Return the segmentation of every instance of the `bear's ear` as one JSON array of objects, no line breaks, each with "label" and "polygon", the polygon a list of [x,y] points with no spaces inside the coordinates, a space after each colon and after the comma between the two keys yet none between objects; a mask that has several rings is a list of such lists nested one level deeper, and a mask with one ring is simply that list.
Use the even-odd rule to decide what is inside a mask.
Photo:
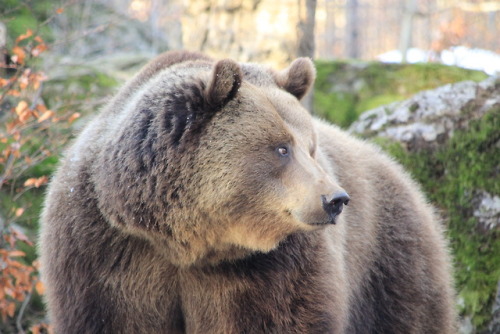
[{"label": "bear's ear", "polygon": [[276,81],[278,85],[299,99],[299,100],[303,98],[311,87],[316,77],[316,71],[311,59],[302,57],[304,58],[298,58],[291,63],[289,67],[276,74]]},{"label": "bear's ear", "polygon": [[242,79],[242,73],[240,65],[229,59],[225,59],[217,62],[214,67],[212,72],[210,81],[206,89],[206,98],[208,103],[211,107],[220,108],[222,107],[234,97],[240,87]]}]

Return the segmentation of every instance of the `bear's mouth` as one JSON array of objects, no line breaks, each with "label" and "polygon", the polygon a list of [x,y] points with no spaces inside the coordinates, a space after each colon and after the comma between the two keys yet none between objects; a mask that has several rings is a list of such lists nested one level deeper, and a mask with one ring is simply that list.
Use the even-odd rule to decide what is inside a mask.
[{"label": "bear's mouth", "polygon": [[328,219],[324,220],[325,221],[309,223],[309,225],[316,226],[323,226],[332,225],[336,225],[336,222],[338,215],[330,215]]},{"label": "bear's mouth", "polygon": [[285,212],[289,215],[293,216],[299,221],[305,224],[310,226],[319,227],[331,225],[336,225],[337,221],[337,218],[340,214],[340,212],[336,213],[324,214],[326,213],[314,215],[316,216],[314,217],[302,217],[294,215],[291,210],[286,210]]}]

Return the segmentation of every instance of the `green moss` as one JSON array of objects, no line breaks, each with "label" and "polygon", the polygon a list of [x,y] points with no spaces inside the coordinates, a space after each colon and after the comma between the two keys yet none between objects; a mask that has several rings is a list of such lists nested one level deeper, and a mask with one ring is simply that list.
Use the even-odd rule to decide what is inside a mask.
[{"label": "green moss", "polygon": [[[400,77],[406,78],[404,86],[413,91],[419,91],[443,85],[443,84],[456,82],[465,80],[480,81],[486,79],[487,76],[484,72],[468,70],[462,68],[433,63],[421,63],[417,64],[404,64],[398,72]],[[410,80],[412,79],[419,79],[417,80]]]},{"label": "green moss", "polygon": [[38,22],[35,17],[34,17],[28,13],[24,14],[26,15],[21,15],[13,18],[7,22],[7,30],[11,36],[18,36],[25,33],[28,29],[35,30],[37,26]]},{"label": "green moss", "polygon": [[46,0],[29,0],[25,1],[17,0],[5,0],[5,4],[0,7],[0,16],[5,23],[6,24],[8,37],[7,44],[8,47],[12,47],[16,38],[22,34],[26,33],[27,29],[30,29],[38,34],[47,42],[52,42],[52,34],[48,25],[40,26],[41,23],[48,19],[50,15],[54,12],[56,8],[51,0]]},{"label": "green moss", "polygon": [[[356,111],[356,116],[364,111],[370,110],[378,107],[384,105],[394,102],[403,100],[404,98],[400,95],[388,93],[389,94],[383,94],[369,97],[359,102]],[[353,121],[357,119],[356,117]]]},{"label": "green moss", "polygon": [[354,121],[357,117],[356,111],[354,109],[356,102],[354,101],[355,97],[351,94],[337,93],[324,94],[326,93],[319,91],[314,94],[315,114],[321,117],[328,119],[332,122],[337,124],[346,126]]},{"label": "green moss", "polygon": [[379,139],[378,142],[412,172],[413,176],[422,184],[431,201],[445,212],[448,218],[448,231],[455,262],[457,291],[464,301],[463,314],[471,315],[473,323],[479,330],[484,329],[490,320],[492,305],[496,292],[497,284],[500,279],[500,230],[484,232],[478,229],[478,221],[473,216],[473,198],[478,191],[485,191],[493,195],[500,196],[499,168],[500,164],[500,154],[498,154],[498,144],[500,140],[500,109],[490,110],[482,119],[472,122],[467,131],[458,131],[450,141],[440,150],[431,152],[425,151],[409,154],[399,144]]},{"label": "green moss", "polygon": [[117,86],[118,85],[118,81],[114,78],[105,74],[101,73],[97,73],[96,75],[98,84],[102,87],[109,88],[113,88]]},{"label": "green moss", "polygon": [[49,84],[53,84],[61,83],[67,86],[75,85],[83,91],[90,91],[99,90],[102,88],[114,88],[117,84],[117,80],[105,74],[92,69],[85,70],[87,73],[83,74],[73,73],[74,69],[68,68],[68,77],[61,79],[53,80],[49,80]]},{"label": "green moss", "polygon": [[[34,235],[37,227],[43,201],[43,191],[41,187],[40,189],[32,189],[24,193],[14,190],[14,195],[9,191],[2,190],[0,193],[0,212],[1,212],[7,215],[12,215],[12,210],[15,208],[24,208],[24,212],[23,215],[15,219],[15,223],[22,227],[27,228],[30,234]],[[18,190],[22,188],[14,188]]]},{"label": "green moss", "polygon": [[344,127],[349,126],[362,112],[393,102],[403,100],[422,90],[431,89],[450,83],[466,80],[480,81],[488,77],[484,72],[470,70],[438,64],[387,64],[376,62],[365,63],[341,61],[316,61],[317,77],[314,93],[314,113]]},{"label": "green moss", "polygon": [[100,104],[96,104],[96,101],[105,102],[104,98],[111,95],[115,90],[119,83],[114,77],[90,67],[68,67],[65,71],[65,76],[55,79],[49,79],[45,84],[42,96],[44,100],[49,108],[63,104],[62,110],[69,107],[71,112],[79,112],[85,115],[90,112],[94,112],[99,108]]},{"label": "green moss", "polygon": [[315,89],[319,90],[324,91],[328,90],[331,86],[330,77],[332,73],[337,73],[343,68],[344,64],[343,62],[327,61],[318,60],[314,63],[316,63],[316,71],[317,69],[316,78]]},{"label": "green moss", "polygon": [[108,88],[116,86],[117,83],[115,79],[103,73],[97,72],[74,77],[68,80],[72,83],[78,83],[84,90],[99,88]]},{"label": "green moss", "polygon": [[55,156],[49,156],[39,163],[32,167],[26,171],[25,175],[27,175],[30,177],[39,177],[52,174],[58,162],[58,158]]}]

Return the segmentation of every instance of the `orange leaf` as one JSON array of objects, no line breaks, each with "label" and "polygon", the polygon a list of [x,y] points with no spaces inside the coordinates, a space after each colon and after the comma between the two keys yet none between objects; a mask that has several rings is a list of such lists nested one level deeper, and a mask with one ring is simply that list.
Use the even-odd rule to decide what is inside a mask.
[{"label": "orange leaf", "polygon": [[24,49],[18,46],[16,46],[12,48],[12,51],[16,57],[11,57],[11,59],[15,62],[19,64],[24,64],[24,62],[26,55]]},{"label": "orange leaf", "polygon": [[47,48],[45,44],[40,44],[38,45],[32,49],[31,54],[35,57],[39,56],[40,54],[46,50],[47,50]]},{"label": "orange leaf", "polygon": [[32,115],[32,113],[29,109],[27,110],[26,110],[19,115],[19,120],[21,123],[25,123]]},{"label": "orange leaf", "polygon": [[27,76],[21,76],[23,77],[19,78],[18,83],[19,81],[19,86],[23,91],[29,84],[29,80]]},{"label": "orange leaf", "polygon": [[28,103],[25,101],[23,100],[19,102],[15,109],[17,115],[21,115],[28,107]]},{"label": "orange leaf", "polygon": [[43,104],[37,104],[35,108],[39,111],[41,112],[45,112],[47,109],[45,105]]},{"label": "orange leaf", "polygon": [[33,33],[31,29],[27,29],[27,32],[26,33],[19,36],[16,40],[16,44],[21,41],[32,36],[33,34]]},{"label": "orange leaf", "polygon": [[21,291],[17,291],[18,290],[14,291],[14,292],[12,296],[13,298],[19,301],[23,301],[25,298],[25,294]]},{"label": "orange leaf", "polygon": [[49,78],[48,77],[44,72],[38,72],[37,71],[36,76],[39,81],[45,81]]},{"label": "orange leaf", "polygon": [[28,103],[27,102],[23,100],[24,101],[20,101],[16,107],[15,110],[18,116],[19,121],[22,123],[23,123],[30,118],[32,114],[28,107]]},{"label": "orange leaf", "polygon": [[12,150],[9,148],[7,148],[2,151],[2,155],[6,158],[8,158],[10,155]]},{"label": "orange leaf", "polygon": [[30,330],[31,330],[32,334],[40,334],[45,333],[50,334],[54,334],[52,327],[50,325],[43,323],[42,323],[32,326]]},{"label": "orange leaf", "polygon": [[18,208],[17,210],[16,208],[15,215],[17,217],[19,217],[24,213],[24,209],[22,208]]},{"label": "orange leaf", "polygon": [[7,254],[11,257],[14,257],[25,256],[25,253],[19,250],[14,250],[12,251],[11,251]]},{"label": "orange leaf", "polygon": [[7,313],[7,314],[9,317],[13,317],[15,312],[15,305],[14,303],[10,303],[7,307],[6,309]]},{"label": "orange leaf", "polygon": [[48,178],[47,176],[43,176],[39,178],[30,178],[25,181],[24,185],[25,187],[32,186],[36,187],[37,188],[44,184],[48,182]]},{"label": "orange leaf", "polygon": [[7,94],[12,96],[19,97],[21,95],[19,91],[15,90],[9,90],[7,93]]},{"label": "orange leaf", "polygon": [[11,232],[12,234],[15,238],[16,239],[24,242],[31,246],[32,244],[32,243],[25,234],[24,234],[20,231],[16,229],[12,228],[11,227]]},{"label": "orange leaf", "polygon": [[32,186],[35,184],[36,180],[36,178],[30,178],[26,180],[24,184],[25,187]]},{"label": "orange leaf", "polygon": [[39,178],[38,178],[35,183],[35,187],[37,188],[44,184],[46,184],[48,182],[48,178],[47,176],[43,176]]},{"label": "orange leaf", "polygon": [[39,334],[41,333],[40,328],[41,330],[41,325],[39,324],[37,325],[36,325],[32,327],[31,326],[31,330],[32,334]]},{"label": "orange leaf", "polygon": [[46,120],[54,115],[54,112],[50,110],[45,111],[40,117],[39,117],[37,122],[40,123]]},{"label": "orange leaf", "polygon": [[44,284],[40,281],[38,281],[35,286],[35,288],[37,292],[39,295],[43,295],[45,291],[45,289]]},{"label": "orange leaf", "polygon": [[0,78],[0,87],[3,87],[9,84],[10,80],[2,78]]},{"label": "orange leaf", "polygon": [[75,113],[74,113],[68,118],[68,122],[71,123],[81,116],[81,114],[77,112]]},{"label": "orange leaf", "polygon": [[[14,289],[12,280],[9,280],[4,283],[6,283],[4,289],[6,295],[11,296],[13,295],[13,289]],[[7,271],[8,267],[7,268],[5,271]]]},{"label": "orange leaf", "polygon": [[40,86],[41,82],[39,79],[39,76],[37,74],[33,74],[31,75],[30,76],[30,81],[33,87],[33,89],[37,90]]}]

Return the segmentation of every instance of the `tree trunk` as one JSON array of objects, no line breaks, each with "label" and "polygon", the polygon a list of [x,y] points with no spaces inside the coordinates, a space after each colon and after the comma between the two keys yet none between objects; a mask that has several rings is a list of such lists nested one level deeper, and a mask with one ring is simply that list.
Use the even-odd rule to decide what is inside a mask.
[{"label": "tree trunk", "polygon": [[[301,18],[298,24],[298,33],[299,37],[298,42],[297,57],[307,57],[314,58],[315,46],[314,34],[315,22],[315,15],[317,0],[305,0],[306,9],[306,13],[305,20]],[[302,5],[301,0],[298,5],[300,6]]]},{"label": "tree trunk", "polygon": [[346,40],[347,46],[347,58],[359,58],[360,54],[359,49],[359,26],[358,11],[359,5],[358,0],[350,0],[347,4],[347,23],[346,30],[347,36]]},{"label": "tree trunk", "polygon": [[[317,0],[305,0],[306,12],[305,19],[300,18],[298,25],[298,40],[297,57],[308,57],[312,59],[314,58],[315,46],[315,38],[314,34],[315,22],[315,14],[316,10]],[[313,110],[313,101],[312,88],[311,91],[302,99],[302,103],[306,109],[308,109],[312,114]],[[302,7],[302,1],[299,1],[299,8]]]},{"label": "tree trunk", "polygon": [[402,22],[401,28],[400,41],[400,52],[402,57],[401,60],[402,64],[407,62],[407,54],[408,50],[411,46],[412,41],[413,19],[417,11],[417,0],[407,0],[405,5]]}]

